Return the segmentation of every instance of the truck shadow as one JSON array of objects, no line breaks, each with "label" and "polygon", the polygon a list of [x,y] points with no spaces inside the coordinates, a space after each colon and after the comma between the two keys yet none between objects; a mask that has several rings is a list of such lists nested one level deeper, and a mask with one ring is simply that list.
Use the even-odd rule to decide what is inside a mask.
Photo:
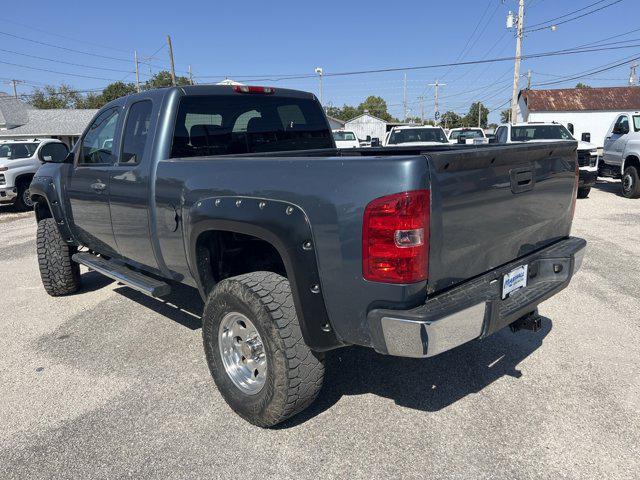
[{"label": "truck shadow", "polygon": [[620,197],[623,197],[621,190],[621,185],[619,181],[615,182],[609,182],[597,181],[593,188],[600,190],[604,192],[611,193],[615,194]]},{"label": "truck shadow", "polygon": [[202,327],[201,317],[204,306],[197,289],[180,284],[171,282],[171,294],[161,298],[152,298],[142,293],[125,286],[118,287],[113,291],[133,301],[170,319],[179,324],[192,330],[196,330]]},{"label": "truck shadow", "polygon": [[521,378],[522,374],[516,366],[539,348],[553,327],[550,318],[542,317],[542,329],[538,332],[522,331],[514,334],[507,328],[485,339],[474,341],[438,356],[426,359],[415,359],[392,357],[379,354],[370,349],[359,347],[350,347],[331,352],[327,355],[326,372],[324,387],[315,403],[304,412],[276,428],[289,428],[303,423],[329,409],[345,395],[373,394],[394,400],[397,405],[425,412],[434,412],[445,408],[468,395],[482,390],[503,376]]}]

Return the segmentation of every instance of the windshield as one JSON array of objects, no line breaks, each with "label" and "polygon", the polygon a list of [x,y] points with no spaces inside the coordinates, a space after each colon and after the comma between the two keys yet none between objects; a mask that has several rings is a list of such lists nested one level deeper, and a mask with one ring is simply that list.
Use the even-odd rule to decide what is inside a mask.
[{"label": "windshield", "polygon": [[640,131],[640,116],[633,116],[633,119],[634,129],[636,132]]},{"label": "windshield", "polygon": [[431,142],[448,143],[444,131],[440,128],[410,128],[408,129],[401,129],[393,130],[389,139],[388,144],[393,145],[415,142],[423,143],[424,142]]},{"label": "windshield", "polygon": [[190,157],[313,149],[334,148],[334,143],[324,113],[318,102],[312,99],[262,95],[239,95],[187,95],[181,99],[177,116],[172,148],[172,157]]},{"label": "windshield", "polygon": [[570,133],[563,125],[527,125],[525,126],[513,126],[511,130],[511,141],[546,140],[574,140],[573,136]]},{"label": "windshield", "polygon": [[37,148],[39,144],[37,143],[11,143],[0,145],[0,158],[17,159],[29,158],[33,155]]},{"label": "windshield", "polygon": [[467,139],[480,138],[484,138],[482,130],[472,129],[474,130],[455,130],[450,133],[450,139],[455,140],[461,138]]},{"label": "windshield", "polygon": [[354,133],[352,132],[347,132],[339,131],[337,132],[333,132],[333,136],[335,141],[355,141],[356,137]]}]

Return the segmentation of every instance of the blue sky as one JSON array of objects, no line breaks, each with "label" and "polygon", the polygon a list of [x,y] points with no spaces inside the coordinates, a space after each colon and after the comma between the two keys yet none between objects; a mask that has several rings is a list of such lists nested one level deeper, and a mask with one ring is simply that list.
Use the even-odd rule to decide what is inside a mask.
[{"label": "blue sky", "polygon": [[[254,82],[318,92],[317,78],[277,80],[282,75],[312,74],[316,65],[324,68],[324,104],[357,104],[370,94],[383,96],[395,116],[402,116],[404,71],[332,77],[330,73],[435,64],[514,55],[515,36],[504,27],[508,10],[517,10],[517,0],[459,0],[455,2],[406,0],[402,2],[352,1],[262,1],[226,2],[193,0],[188,2],[153,2],[153,7],[130,1],[84,2],[5,2],[0,13],[0,76],[3,82],[14,77],[27,83],[19,85],[19,92],[29,94],[36,85],[66,83],[80,90],[98,89],[113,80],[133,81],[133,49],[143,58],[156,53],[150,65],[141,65],[142,79],[168,64],[165,36],[172,35],[177,72],[185,74],[190,64],[197,82],[213,82],[228,76],[239,80],[272,78]],[[489,118],[496,121],[501,104],[509,99],[513,72],[513,61],[482,65],[407,71],[407,102],[411,115],[420,115],[419,96],[424,95],[426,117],[433,117],[433,88],[426,85],[437,79],[448,85],[441,89],[441,109],[465,113],[471,102],[480,100],[494,111]],[[637,0],[623,0],[613,6],[559,26],[555,32],[548,29],[529,33],[524,40],[524,54],[546,52],[590,43],[639,28],[640,9]],[[522,63],[522,73],[533,70],[533,84],[555,81],[562,77],[640,55],[640,46],[629,48],[526,60]],[[533,25],[591,4],[596,0],[527,0],[525,25]],[[540,88],[570,87],[579,81],[596,86],[626,85],[630,67],[626,65],[579,80],[572,80]],[[625,41],[627,45],[640,45],[640,31],[606,41]],[[33,42],[36,41],[91,54],[73,52]],[[62,73],[42,72],[28,67],[52,70]],[[11,92],[11,86],[3,84],[1,90]],[[604,0],[592,9],[614,1]],[[63,61],[84,66],[66,65]]]}]

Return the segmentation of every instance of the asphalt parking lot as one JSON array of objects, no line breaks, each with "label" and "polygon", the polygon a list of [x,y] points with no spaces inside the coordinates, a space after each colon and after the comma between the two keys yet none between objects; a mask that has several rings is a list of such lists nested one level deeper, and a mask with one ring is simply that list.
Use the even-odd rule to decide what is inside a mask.
[{"label": "asphalt parking lot", "polygon": [[31,214],[0,208],[0,276],[2,283],[0,326],[0,377],[2,387],[0,417],[0,479],[73,478],[381,478],[612,478],[639,478],[640,467],[640,201],[619,197],[619,183],[598,183],[587,200],[578,200],[573,234],[588,239],[588,251],[581,270],[568,289],[540,306],[544,321],[541,333],[506,331],[427,360],[388,358],[362,348],[347,348],[330,354],[324,389],[314,407],[274,430],[263,430],[244,422],[226,406],[209,375],[201,346],[200,301],[194,292],[181,288],[164,304],[84,270],[82,293],[66,298],[48,298],[41,285],[35,255],[35,222]]}]

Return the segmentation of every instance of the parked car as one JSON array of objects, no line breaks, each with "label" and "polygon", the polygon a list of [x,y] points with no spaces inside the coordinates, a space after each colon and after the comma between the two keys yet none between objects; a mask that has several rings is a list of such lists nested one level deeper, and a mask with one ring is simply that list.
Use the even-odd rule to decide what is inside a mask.
[{"label": "parked car", "polygon": [[624,112],[619,114],[612,123],[604,140],[603,159],[600,164],[599,172],[602,177],[621,178],[622,194],[628,198],[640,198],[640,111],[635,112]]},{"label": "parked car", "polygon": [[466,147],[449,145],[442,134],[436,147],[337,150],[323,109],[313,94],[269,87],[200,85],[146,91],[110,102],[99,111],[69,155],[48,143],[38,154],[45,162],[31,184],[31,196],[36,205],[38,262],[44,289],[52,296],[70,295],[81,288],[79,263],[153,297],[168,296],[175,281],[197,289],[204,300],[202,339],[210,371],[225,401],[243,418],[262,427],[274,426],[313,403],[323,383],[325,352],[347,345],[365,345],[383,354],[411,357],[430,357],[475,339],[486,337],[505,327],[539,329],[538,304],[566,287],[582,261],[586,241],[570,236],[577,184],[575,142]]},{"label": "parked car", "polygon": [[449,143],[481,144],[488,143],[488,140],[482,128],[464,127],[459,128],[454,128],[449,131],[448,137]]},{"label": "parked car", "polygon": [[[491,143],[497,143],[544,142],[575,140],[573,136],[564,125],[553,122],[524,122],[512,124],[502,124],[496,129],[495,138]],[[586,198],[596,181],[598,172],[598,155],[596,146],[588,142],[580,140],[577,147],[577,151],[579,170],[579,187],[577,193],[578,198]]]},{"label": "parked car", "polygon": [[350,131],[340,130],[333,130],[333,137],[337,148],[360,148],[361,144],[354,132]]},{"label": "parked car", "polygon": [[385,147],[400,146],[429,146],[440,145],[448,142],[447,138],[442,128],[437,126],[395,126],[387,133],[384,144]]},{"label": "parked car", "polygon": [[29,185],[35,173],[41,165],[38,155],[40,149],[46,144],[63,142],[52,139],[31,139],[27,140],[14,140],[0,141],[0,205],[14,205],[17,210],[28,210],[34,207],[29,194]]}]

